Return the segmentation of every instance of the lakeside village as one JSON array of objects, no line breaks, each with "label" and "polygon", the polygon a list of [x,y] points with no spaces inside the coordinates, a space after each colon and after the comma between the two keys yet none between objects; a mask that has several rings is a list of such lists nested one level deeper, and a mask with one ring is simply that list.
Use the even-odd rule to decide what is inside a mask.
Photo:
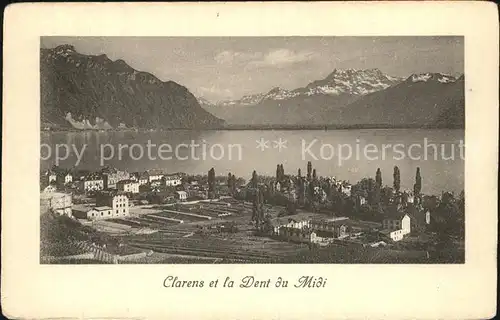
[{"label": "lakeside village", "polygon": [[282,164],[277,164],[275,177],[259,176],[254,170],[250,182],[230,174],[218,177],[213,168],[205,175],[169,174],[159,169],[132,173],[107,167],[95,172],[74,169],[68,170],[56,167],[41,173],[41,243],[40,254],[42,263],[390,263],[464,263],[464,195],[445,192],[438,196],[421,194],[422,178],[418,167],[413,190],[400,190],[400,168],[394,167],[392,186],[383,185],[381,169],[374,170],[374,178],[366,178],[354,184],[331,177],[320,177],[309,161],[304,175],[299,168],[295,175],[286,174]]}]

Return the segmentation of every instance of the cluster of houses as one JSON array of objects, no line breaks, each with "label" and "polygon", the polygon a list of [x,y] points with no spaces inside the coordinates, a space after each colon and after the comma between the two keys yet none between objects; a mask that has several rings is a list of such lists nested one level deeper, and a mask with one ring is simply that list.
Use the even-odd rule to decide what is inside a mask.
[{"label": "cluster of houses", "polygon": [[271,236],[287,241],[327,245],[339,240],[354,240],[359,239],[364,235],[370,235],[368,239],[377,243],[382,242],[387,243],[400,241],[423,223],[430,224],[430,217],[428,211],[423,219],[420,219],[416,216],[410,213],[400,213],[388,216],[383,219],[381,223],[364,221],[358,221],[352,220],[346,217],[335,217],[326,219],[308,214],[297,214],[290,217],[285,221],[276,220],[272,222]]},{"label": "cluster of houses", "polygon": [[[296,201],[301,198],[305,198],[307,190],[310,182],[304,177],[295,177],[287,176],[287,178],[283,180],[279,181],[275,180],[271,181],[271,189],[274,191],[279,192],[289,199],[291,201]],[[349,197],[351,196],[352,185],[346,180],[338,180],[334,177],[321,178],[330,185],[330,187],[340,191],[344,196]],[[314,187],[314,192],[322,202],[327,199],[327,193],[318,185]],[[299,181],[303,184],[303,188],[298,188],[297,182],[298,184],[299,180],[297,179],[302,179]]]},{"label": "cluster of houses", "polygon": [[[150,199],[159,203],[164,203],[180,201],[185,201],[191,197],[197,197],[203,199],[207,197],[206,187],[202,186],[198,181],[183,182],[183,173],[167,174],[161,170],[151,170],[131,173],[111,168],[104,168],[98,172],[93,172],[70,170],[66,170],[55,167],[50,170],[41,173],[40,180],[42,211],[50,211],[79,218],[93,220],[129,216],[129,207],[133,205],[132,200],[141,195],[152,195]],[[91,206],[73,204],[73,194],[92,195],[96,199],[95,204]],[[140,203],[149,203],[146,199]]]},{"label": "cluster of houses", "polygon": [[147,186],[153,189],[158,189],[162,187],[174,187],[182,184],[181,174],[166,174],[162,171],[158,170],[151,170],[139,173],[139,172],[132,173],[115,169],[106,168],[98,172],[73,172],[69,170],[55,168],[42,173],[40,183],[42,191],[48,192],[52,192],[64,187],[69,187],[84,193],[113,189],[127,193],[137,194],[141,192],[141,186]]}]

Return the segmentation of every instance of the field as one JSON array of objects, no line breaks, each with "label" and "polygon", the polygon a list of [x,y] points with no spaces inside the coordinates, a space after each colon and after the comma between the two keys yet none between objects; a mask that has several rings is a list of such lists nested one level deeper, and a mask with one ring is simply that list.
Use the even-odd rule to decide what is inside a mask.
[{"label": "field", "polygon": [[[250,221],[252,210],[251,204],[236,201],[231,199],[217,202],[202,202],[191,204],[144,206],[131,208],[131,217],[112,219],[102,223],[112,223],[122,225],[131,229],[126,234],[116,235],[120,241],[128,246],[144,250],[153,250],[156,255],[143,259],[141,263],[159,263],[158,261],[165,263],[214,263],[249,262],[262,263],[278,261],[302,251],[309,251],[308,246],[304,244],[289,243],[255,235],[254,229]],[[148,229],[156,231],[150,234],[137,234],[134,230]],[[269,207],[267,211],[276,216],[281,208]],[[234,228],[227,231],[220,226],[231,224]]]},{"label": "field", "polygon": [[[257,235],[251,220],[252,212],[252,204],[229,199],[216,202],[203,202],[173,205],[151,205],[131,207],[131,216],[93,222],[85,226],[67,217],[49,217],[42,220],[41,254],[45,256],[59,257],[84,253],[69,240],[96,243],[112,254],[124,255],[142,252],[149,252],[147,256],[120,263],[140,263],[144,264],[157,263],[185,263],[345,263],[464,263],[464,244],[456,243],[439,252],[430,252],[428,244],[430,239],[419,235],[410,237],[400,242],[380,248],[363,247],[363,245],[339,241],[324,248],[315,248],[303,243],[299,244]],[[275,220],[284,208],[276,206],[266,206],[266,211]],[[327,216],[299,211],[296,215],[278,218],[284,222],[292,216],[298,220],[310,215]]]}]

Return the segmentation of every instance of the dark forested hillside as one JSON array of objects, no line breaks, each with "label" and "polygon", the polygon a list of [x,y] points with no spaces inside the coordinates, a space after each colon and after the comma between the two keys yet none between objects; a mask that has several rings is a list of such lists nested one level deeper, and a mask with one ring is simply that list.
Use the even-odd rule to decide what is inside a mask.
[{"label": "dark forested hillside", "polygon": [[133,127],[138,128],[204,128],[221,126],[224,121],[217,118],[202,108],[195,97],[184,87],[172,81],[163,82],[150,73],[136,71],[122,60],[112,61],[105,55],[93,56],[81,54],[75,51],[74,46],[63,45],[52,49],[41,49],[40,65],[41,79],[41,122],[44,127],[88,129],[99,128]]}]

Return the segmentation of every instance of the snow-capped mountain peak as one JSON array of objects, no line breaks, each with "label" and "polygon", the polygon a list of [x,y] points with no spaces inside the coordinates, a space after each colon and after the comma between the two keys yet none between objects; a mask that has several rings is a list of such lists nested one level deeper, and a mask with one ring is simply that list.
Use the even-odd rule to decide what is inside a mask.
[{"label": "snow-capped mountain peak", "polygon": [[436,81],[442,83],[451,83],[456,81],[457,79],[454,77],[450,75],[439,73],[423,73],[419,74],[412,74],[407,80],[407,81],[414,82],[421,82]]},{"label": "snow-capped mountain peak", "polygon": [[306,98],[317,95],[336,96],[345,95],[358,96],[362,96],[386,89],[402,82],[408,83],[412,83],[434,81],[445,84],[454,82],[458,79],[450,75],[438,73],[429,73],[413,74],[407,78],[396,77],[385,74],[378,68],[368,69],[358,69],[350,68],[348,69],[335,69],[323,79],[310,82],[307,86],[291,90],[284,89],[280,87],[275,87],[266,93],[262,93],[243,96],[241,99],[224,101],[212,103],[198,99],[201,106],[254,106],[268,100],[280,101],[302,96]]},{"label": "snow-capped mountain peak", "polygon": [[302,90],[306,95],[323,94],[334,95],[345,94],[362,95],[385,89],[395,84],[399,83],[402,79],[383,74],[380,70],[375,68],[375,69],[360,70],[356,69],[336,69],[325,78],[322,80],[315,81],[309,84]]},{"label": "snow-capped mountain peak", "polygon": [[288,99],[298,95],[300,93],[291,91],[279,87],[275,87],[266,94],[263,98],[263,99],[282,100]]}]

